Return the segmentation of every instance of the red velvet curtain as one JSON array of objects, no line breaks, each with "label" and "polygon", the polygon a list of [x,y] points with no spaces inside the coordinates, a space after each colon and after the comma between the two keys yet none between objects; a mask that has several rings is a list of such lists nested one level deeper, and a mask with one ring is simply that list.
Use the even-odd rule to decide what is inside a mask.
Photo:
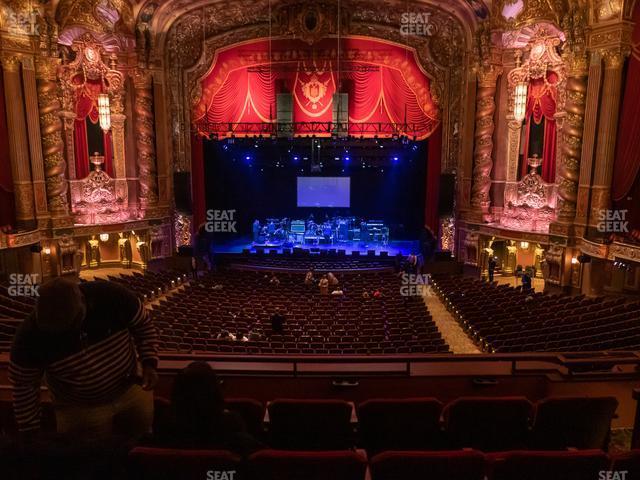
[{"label": "red velvet curtain", "polygon": [[[282,82],[293,95],[293,122],[332,122],[332,97],[340,81],[347,80],[348,89],[343,87],[349,95],[349,116],[352,135],[372,137],[381,133],[376,131],[362,132],[354,123],[402,124],[406,121],[419,139],[427,138],[439,124],[439,112],[431,96],[430,81],[421,68],[414,51],[402,46],[362,37],[341,38],[342,59],[339,74],[336,60],[313,60],[314,55],[323,58],[335,58],[336,39],[325,39],[315,44],[313,50],[301,40],[274,40],[271,44],[263,39],[232,46],[218,52],[214,63],[201,82],[202,94],[193,112],[192,122],[205,133],[211,133],[206,124],[268,123],[276,120],[276,83]],[[269,68],[269,58],[273,59],[273,69]],[[396,133],[391,129],[381,135]]]},{"label": "red velvet curtain", "polygon": [[438,205],[441,168],[442,134],[442,128],[440,124],[428,139],[427,158],[426,198],[425,205],[425,224],[438,236],[439,226]]},{"label": "red velvet curtain", "polygon": [[521,172],[522,177],[528,173],[529,168],[527,162],[529,155],[531,121],[538,125],[544,120],[543,148],[542,157],[542,177],[545,182],[551,183],[555,182],[556,158],[556,146],[557,142],[556,123],[554,116],[556,112],[556,97],[557,93],[556,84],[559,78],[555,72],[547,72],[546,80],[541,78],[531,80],[529,84],[525,118],[525,136]]},{"label": "red velvet curtain", "polygon": [[204,222],[206,217],[205,194],[205,182],[203,142],[202,137],[196,135],[192,135],[191,140],[192,166],[191,167],[192,199],[193,219],[194,230],[197,231],[200,225]]},{"label": "red velvet curtain", "polygon": [[[77,90],[76,105],[76,118],[74,124],[74,146],[76,173],[76,178],[81,179],[86,177],[90,171],[89,157],[94,153],[89,151],[87,132],[87,119],[93,124],[97,125],[99,122],[99,117],[97,107],[97,97],[102,91],[102,85],[98,82],[87,81]],[[103,169],[111,176],[113,176],[113,153],[111,132],[103,133],[103,148],[104,160]]]},{"label": "red velvet curtain", "polygon": [[10,160],[9,149],[8,128],[6,116],[6,109],[2,68],[0,66],[0,230],[15,225],[15,207],[13,183]]},{"label": "red velvet curtain", "polygon": [[[632,43],[633,49],[628,64],[621,111],[613,173],[612,190],[612,200],[617,201],[622,200],[629,195],[640,171],[640,121],[638,117],[640,110],[640,2],[635,6],[633,18],[635,24],[632,35]],[[636,197],[636,206],[640,200]]]}]

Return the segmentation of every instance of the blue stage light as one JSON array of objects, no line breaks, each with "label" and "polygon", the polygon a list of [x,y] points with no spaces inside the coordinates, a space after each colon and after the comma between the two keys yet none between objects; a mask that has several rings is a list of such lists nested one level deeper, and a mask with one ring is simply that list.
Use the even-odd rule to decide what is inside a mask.
[{"label": "blue stage light", "polygon": [[345,160],[346,162],[350,161],[350,157],[349,156],[345,156],[344,158],[344,162]]},{"label": "blue stage light", "polygon": [[250,159],[251,161],[251,156],[248,156],[248,154],[245,158],[245,160],[249,161]]},{"label": "blue stage light", "polygon": [[414,144],[412,148],[413,148],[414,151],[417,151],[418,149],[418,145]]},{"label": "blue stage light", "polygon": [[397,161],[400,159],[396,156],[394,156],[393,159],[393,161]]},{"label": "blue stage light", "polygon": [[299,159],[299,157],[298,156],[294,156],[293,159],[294,161],[298,161]]}]

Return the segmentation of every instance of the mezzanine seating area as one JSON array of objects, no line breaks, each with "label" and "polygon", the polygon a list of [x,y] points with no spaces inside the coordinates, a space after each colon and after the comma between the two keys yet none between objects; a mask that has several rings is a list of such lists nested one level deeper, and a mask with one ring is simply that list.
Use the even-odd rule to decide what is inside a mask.
[{"label": "mezzanine seating area", "polygon": [[528,292],[506,285],[498,285],[462,276],[434,276],[434,290],[471,338],[487,352],[547,352],[566,351],[633,350],[640,348],[640,302],[629,302],[625,299],[593,298]]},{"label": "mezzanine seating area", "polygon": [[[284,354],[375,354],[448,353],[448,349],[420,297],[403,297],[400,292],[400,280],[391,272],[338,273],[342,295],[321,295],[317,286],[304,284],[304,273],[278,273],[279,285],[270,283],[270,276],[258,271],[229,270],[209,274],[151,307],[154,321],[160,332],[161,352],[177,353]],[[282,334],[271,333],[270,318],[278,310],[286,315],[286,323]],[[227,332],[245,341],[228,339]],[[381,291],[381,298],[372,298],[375,290]],[[363,291],[367,291],[369,298],[363,298]]]}]

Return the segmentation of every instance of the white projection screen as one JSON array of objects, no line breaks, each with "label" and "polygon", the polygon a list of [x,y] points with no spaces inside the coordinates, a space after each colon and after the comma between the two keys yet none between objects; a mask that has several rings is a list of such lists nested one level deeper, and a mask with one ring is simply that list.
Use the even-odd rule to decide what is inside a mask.
[{"label": "white projection screen", "polygon": [[350,208],[350,177],[297,177],[297,207],[303,207],[345,208]]}]

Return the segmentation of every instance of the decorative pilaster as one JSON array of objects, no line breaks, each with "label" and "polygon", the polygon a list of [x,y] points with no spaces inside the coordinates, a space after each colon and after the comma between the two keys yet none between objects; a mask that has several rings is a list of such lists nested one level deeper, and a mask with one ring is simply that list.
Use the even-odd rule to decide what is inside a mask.
[{"label": "decorative pilaster", "polygon": [[16,210],[16,219],[19,224],[25,225],[34,221],[34,203],[33,186],[31,180],[29,147],[26,128],[24,102],[20,74],[20,58],[16,56],[5,55],[1,58],[4,74],[4,86],[7,114],[7,121],[9,134],[9,147],[11,167],[14,186]]},{"label": "decorative pilaster", "polygon": [[49,208],[54,224],[65,223],[62,219],[68,217],[69,211],[67,195],[68,185],[65,175],[66,165],[64,157],[63,125],[60,116],[61,105],[57,92],[56,74],[59,60],[49,57],[40,57],[36,64],[37,89],[40,120],[40,130],[42,139],[44,166],[44,171],[46,182],[46,191],[49,204]]},{"label": "decorative pilaster", "polygon": [[580,226],[576,233],[582,235],[583,227],[587,222],[589,207],[589,198],[591,186],[595,144],[599,105],[599,95],[602,79],[602,60],[598,52],[592,52],[590,61],[586,96],[580,168],[576,210],[575,224]]},{"label": "decorative pilaster", "polygon": [[27,131],[30,156],[31,172],[35,203],[35,214],[38,221],[38,225],[42,228],[46,227],[49,214],[47,206],[47,197],[46,193],[42,146],[39,123],[38,98],[36,87],[36,82],[35,67],[33,57],[22,57],[22,75],[24,94]]},{"label": "decorative pilaster", "polygon": [[154,120],[153,109],[153,94],[152,75],[138,68],[134,74],[135,100],[134,106],[136,118],[135,126],[136,130],[136,140],[139,190],[139,199],[142,207],[157,204],[157,179]]},{"label": "decorative pilaster", "polygon": [[614,161],[622,83],[622,75],[624,59],[628,53],[625,49],[620,48],[613,50],[607,50],[601,53],[604,59],[605,66],[598,127],[595,160],[595,165],[592,191],[590,225],[596,225],[600,220],[600,211],[610,207],[611,199],[610,195]]}]

